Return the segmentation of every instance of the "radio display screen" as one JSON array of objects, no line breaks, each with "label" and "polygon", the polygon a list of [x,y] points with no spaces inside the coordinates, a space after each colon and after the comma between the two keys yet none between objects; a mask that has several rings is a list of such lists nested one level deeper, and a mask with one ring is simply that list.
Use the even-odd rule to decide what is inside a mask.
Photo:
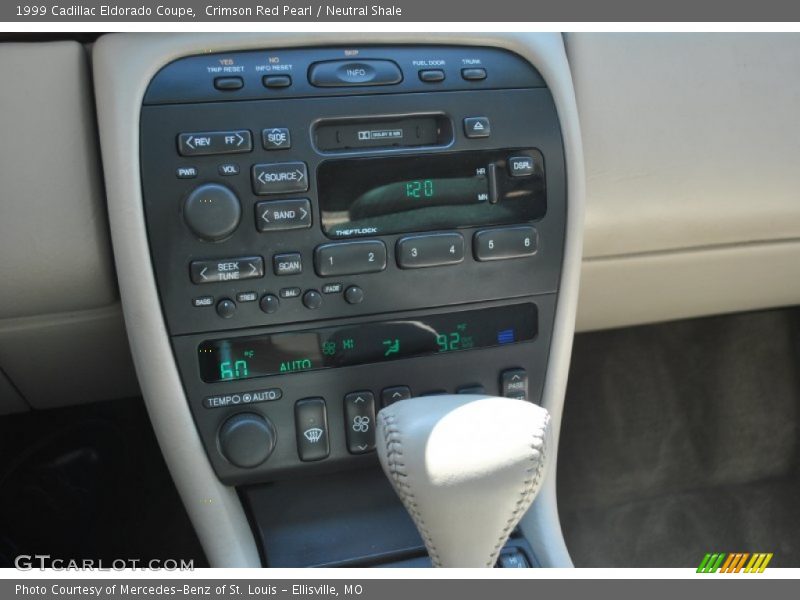
[{"label": "radio display screen", "polygon": [[[319,199],[323,232],[331,238],[342,238],[516,223],[536,220],[544,216],[546,208],[546,194],[542,156],[536,149],[478,151],[370,158],[341,159],[325,161],[318,168]],[[508,160],[516,155],[532,159],[533,172],[514,176],[509,173]]]},{"label": "radio display screen", "polygon": [[390,361],[399,359],[498,346],[533,340],[538,332],[538,312],[533,302],[514,305],[384,321],[332,327],[296,332],[203,341],[198,348],[200,376],[204,382],[218,382]]}]

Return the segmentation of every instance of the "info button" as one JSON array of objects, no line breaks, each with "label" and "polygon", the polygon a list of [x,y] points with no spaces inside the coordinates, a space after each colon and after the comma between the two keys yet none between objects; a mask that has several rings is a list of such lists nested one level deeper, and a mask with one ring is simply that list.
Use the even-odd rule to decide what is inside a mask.
[{"label": "info button", "polygon": [[388,60],[363,60],[359,61],[335,60],[316,63],[312,65],[309,71],[309,81],[313,86],[321,87],[392,85],[402,82],[402,73],[397,64]]},{"label": "info button", "polygon": [[308,181],[307,166],[305,162],[296,161],[296,162],[257,164],[252,166],[252,183],[254,193],[258,195],[280,194],[284,193],[301,192],[308,190],[309,186]]}]

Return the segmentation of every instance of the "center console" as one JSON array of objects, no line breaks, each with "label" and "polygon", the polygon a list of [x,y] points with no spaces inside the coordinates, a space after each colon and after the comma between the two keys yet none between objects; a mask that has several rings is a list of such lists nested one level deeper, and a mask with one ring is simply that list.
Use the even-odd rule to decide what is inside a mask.
[{"label": "center console", "polygon": [[345,46],[341,34],[164,34],[103,36],[93,48],[94,79],[113,246],[127,331],[145,403],[168,466],[212,566],[429,565],[421,536],[379,465],[375,422],[409,407],[433,413],[459,393],[509,396],[542,405],[551,416],[547,473],[540,492],[499,556],[500,566],[570,566],[556,511],[554,478],[559,428],[577,297],[583,206],[582,160],[575,99],[562,38],[556,34],[376,33],[350,33]]},{"label": "center console", "polygon": [[240,52],[184,58],[165,66],[148,85],[141,114],[141,165],[147,228],[162,307],[188,401],[211,463],[222,482],[239,485],[375,463],[375,415],[382,406],[414,396],[466,392],[541,400],[563,253],[566,208],[564,154],[554,101],[537,71],[517,55],[499,49],[437,46],[368,47]]}]

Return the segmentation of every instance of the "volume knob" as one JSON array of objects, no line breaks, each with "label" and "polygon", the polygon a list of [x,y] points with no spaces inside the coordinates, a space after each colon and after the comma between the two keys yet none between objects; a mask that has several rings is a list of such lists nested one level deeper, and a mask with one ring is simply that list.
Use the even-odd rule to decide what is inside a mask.
[{"label": "volume knob", "polygon": [[234,232],[240,223],[242,210],[239,200],[235,193],[224,185],[210,183],[201,185],[193,190],[186,199],[184,205],[184,219],[189,228],[200,238],[207,241],[216,241],[226,238]]},{"label": "volume knob", "polygon": [[220,450],[227,460],[234,465],[241,468],[253,468],[265,461],[273,451],[276,443],[276,435],[274,427],[269,420],[256,413],[239,413],[226,420],[218,432]]}]

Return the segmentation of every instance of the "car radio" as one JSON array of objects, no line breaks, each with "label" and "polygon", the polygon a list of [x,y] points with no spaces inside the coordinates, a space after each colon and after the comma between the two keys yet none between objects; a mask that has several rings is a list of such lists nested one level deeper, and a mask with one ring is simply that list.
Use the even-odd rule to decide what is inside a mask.
[{"label": "car radio", "polygon": [[482,393],[540,400],[548,356],[563,254],[566,214],[565,166],[560,128],[552,97],[539,73],[519,56],[496,48],[440,46],[363,47],[234,52],[181,58],[163,68],[150,82],[141,112],[141,176],[151,254],[165,320],[191,410],[211,462],[222,481],[236,485],[375,462],[375,415],[382,406],[414,396],[428,396],[433,403],[439,393]]}]

